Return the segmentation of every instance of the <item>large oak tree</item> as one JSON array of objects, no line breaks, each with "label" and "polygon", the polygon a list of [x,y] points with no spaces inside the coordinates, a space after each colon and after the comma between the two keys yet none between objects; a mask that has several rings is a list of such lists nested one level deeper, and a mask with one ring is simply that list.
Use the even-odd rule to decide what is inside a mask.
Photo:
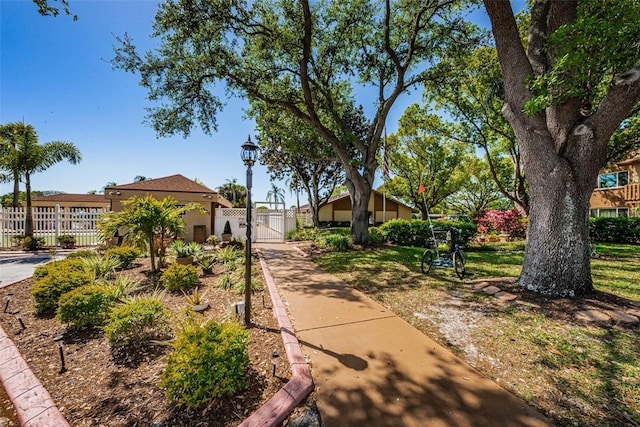
[{"label": "large oak tree", "polygon": [[640,14],[640,2],[633,0],[570,0],[560,1],[538,0],[533,3],[526,48],[521,40],[509,0],[483,0],[491,22],[504,84],[505,100],[502,111],[515,133],[529,187],[530,204],[528,234],[523,267],[518,283],[533,291],[553,296],[576,296],[592,292],[588,238],[588,217],[589,201],[600,168],[606,164],[608,143],[615,130],[636,111],[640,100],[640,68],[637,64],[640,53],[640,27],[637,19]]},{"label": "large oak tree", "polygon": [[[154,24],[154,36],[160,38],[159,48],[140,56],[131,40],[125,36],[116,50],[115,67],[141,74],[141,84],[149,90],[149,99],[166,103],[151,110],[150,121],[159,134],[188,133],[197,122],[206,133],[216,128],[215,117],[224,104],[215,89],[222,86],[232,95],[244,97],[285,110],[314,127],[322,138],[331,145],[344,169],[352,206],[351,232],[354,243],[370,243],[368,231],[368,204],[378,162],[376,156],[387,116],[399,96],[431,77],[431,66],[444,56],[458,53],[475,41],[471,35],[474,29],[461,18],[461,0],[373,0],[319,1],[168,0],[160,5]],[[372,107],[365,138],[354,135],[349,126],[350,113],[356,106],[354,85],[364,94],[361,104]]]}]

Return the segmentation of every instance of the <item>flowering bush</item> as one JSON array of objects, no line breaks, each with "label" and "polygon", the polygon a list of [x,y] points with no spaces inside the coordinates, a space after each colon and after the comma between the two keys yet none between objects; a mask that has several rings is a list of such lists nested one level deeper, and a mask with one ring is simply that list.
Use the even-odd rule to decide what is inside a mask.
[{"label": "flowering bush", "polygon": [[508,233],[510,238],[524,238],[526,231],[527,219],[522,217],[521,213],[516,209],[512,209],[510,210],[487,210],[484,214],[476,220],[478,225],[478,232],[484,234],[489,232],[496,231],[504,233]]}]

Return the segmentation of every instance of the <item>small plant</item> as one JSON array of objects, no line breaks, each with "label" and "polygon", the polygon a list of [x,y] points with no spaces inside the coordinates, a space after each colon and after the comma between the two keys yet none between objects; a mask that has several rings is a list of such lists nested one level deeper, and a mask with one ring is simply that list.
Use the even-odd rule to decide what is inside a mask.
[{"label": "small plant", "polygon": [[162,296],[158,292],[154,294],[132,298],[128,298],[122,303],[114,308],[110,313],[108,322],[104,328],[105,335],[110,344],[115,347],[127,345],[135,341],[147,341],[153,339],[167,339],[170,335],[169,316],[168,309],[163,305],[161,300]]},{"label": "small plant", "polygon": [[[235,290],[237,294],[243,294],[245,291],[245,284],[244,280],[236,280],[233,285],[233,289]],[[262,286],[261,282],[253,278],[253,276],[252,276],[250,285],[251,287],[251,293],[253,293],[261,289],[263,287]]]},{"label": "small plant", "polygon": [[219,244],[219,239],[217,235],[213,234],[211,234],[206,240],[209,245],[216,246]]},{"label": "small plant", "polygon": [[236,280],[235,282],[233,275],[229,273],[224,274],[219,277],[217,284],[220,288],[227,290],[233,288],[235,285]]},{"label": "small plant", "polygon": [[75,328],[90,327],[98,326],[104,324],[108,318],[111,305],[115,300],[115,296],[108,288],[95,284],[89,284],[74,289],[64,294],[60,298],[56,316],[61,322],[66,323]]},{"label": "small plant", "polygon": [[202,304],[207,291],[201,294],[198,287],[195,287],[191,294],[187,294],[186,292],[182,291],[182,292],[185,297],[185,299],[189,305],[196,306]]},{"label": "small plant", "polygon": [[118,247],[112,247],[108,249],[104,252],[105,257],[110,257],[119,259],[121,263],[120,269],[125,269],[130,266],[133,261],[139,256],[139,251],[135,248],[128,246],[120,246]]},{"label": "small plant", "polygon": [[222,235],[223,234],[232,234],[231,226],[229,221],[227,220],[225,223],[223,231]]},{"label": "small plant", "polygon": [[69,234],[65,234],[57,237],[56,239],[58,243],[62,248],[66,249],[70,249],[74,248],[76,243],[76,239],[74,235]]},{"label": "small plant", "polygon": [[227,395],[232,395],[243,390],[246,386],[246,372],[249,365],[248,347],[250,342],[250,334],[239,325],[234,323],[221,323],[211,320],[204,325],[200,325],[191,320],[186,322],[173,344],[174,352],[168,357],[166,367],[161,378],[160,386],[166,388],[167,398],[174,401],[180,406],[196,408],[214,399]]},{"label": "small plant", "polygon": [[161,282],[163,283],[164,287],[171,291],[189,290],[197,285],[199,280],[198,271],[195,266],[189,265],[173,264],[167,268],[161,277]]},{"label": "small plant", "polygon": [[202,269],[204,274],[211,274],[214,267],[216,263],[216,259],[215,255],[206,255],[198,258],[196,262]]},{"label": "small plant", "polygon": [[94,279],[102,279],[107,278],[113,275],[117,269],[121,267],[121,262],[118,258],[112,257],[104,257],[94,256],[92,257],[80,258],[86,267],[88,272],[93,275]]},{"label": "small plant", "polygon": [[107,289],[114,297],[117,300],[122,300],[126,299],[129,295],[133,293],[141,287],[141,282],[137,281],[125,276],[120,275],[113,281],[101,281],[100,285]]},{"label": "small plant", "polygon": [[242,257],[243,255],[242,253],[231,246],[227,246],[223,248],[217,250],[217,258],[220,262],[225,263],[229,261],[234,261]]}]

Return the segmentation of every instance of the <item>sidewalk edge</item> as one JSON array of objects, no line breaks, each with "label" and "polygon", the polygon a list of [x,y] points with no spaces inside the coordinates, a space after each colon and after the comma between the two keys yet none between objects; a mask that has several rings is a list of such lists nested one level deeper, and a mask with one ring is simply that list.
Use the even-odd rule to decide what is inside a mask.
[{"label": "sidewalk edge", "polygon": [[289,344],[284,347],[292,370],[292,379],[268,401],[240,424],[240,427],[254,427],[258,426],[271,427],[279,426],[285,420],[298,404],[302,402],[315,388],[308,363],[300,361],[306,360],[303,354],[298,341],[293,332],[293,328],[283,303],[280,297],[261,249],[256,249],[272,302],[273,309],[283,341]]}]

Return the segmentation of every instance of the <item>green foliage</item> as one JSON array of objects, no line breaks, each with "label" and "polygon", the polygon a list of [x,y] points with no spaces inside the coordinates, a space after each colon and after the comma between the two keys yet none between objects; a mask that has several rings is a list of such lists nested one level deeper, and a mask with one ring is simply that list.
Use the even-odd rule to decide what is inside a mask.
[{"label": "green foliage", "polygon": [[104,324],[108,318],[111,305],[115,300],[115,295],[106,287],[96,284],[89,284],[74,289],[62,295],[59,301],[56,317],[61,321],[68,324],[73,327],[77,328],[98,326]]},{"label": "green foliage", "polygon": [[64,247],[71,247],[75,246],[76,240],[75,235],[69,234],[65,234],[57,237],[56,239],[59,244]]},{"label": "green foliage", "polygon": [[203,270],[203,272],[211,272],[212,268],[216,265],[217,259],[215,255],[203,255],[199,257],[198,257],[196,261],[197,265],[201,267]]},{"label": "green foliage", "polygon": [[171,254],[176,257],[187,257],[192,256],[197,257],[203,253],[203,249],[202,245],[196,242],[189,242],[187,243],[181,240],[177,240],[171,243],[170,250]]},{"label": "green foliage", "polygon": [[82,258],[93,257],[97,255],[97,252],[96,252],[92,250],[79,250],[66,255],[65,260],[77,258]]},{"label": "green foliage", "polygon": [[335,251],[345,251],[349,249],[352,245],[350,237],[338,234],[322,234],[317,237],[315,241],[318,246],[322,248],[329,248]]},{"label": "green foliage", "polygon": [[83,262],[77,260],[63,261],[47,264],[46,274],[35,282],[31,289],[31,294],[35,301],[35,311],[39,314],[53,314],[57,308],[60,297],[64,294],[74,289],[91,283],[92,279],[91,274],[84,270],[84,267],[79,267],[74,261],[81,263]]},{"label": "green foliage", "polygon": [[158,268],[155,258],[162,258],[165,253],[165,241],[169,236],[181,233],[186,225],[181,215],[191,210],[202,212],[207,212],[199,203],[188,203],[181,207],[176,207],[177,201],[169,196],[159,201],[152,196],[148,195],[140,198],[134,197],[123,201],[124,210],[120,212],[110,212],[104,215],[98,222],[98,228],[104,240],[111,238],[122,229],[129,230],[125,236],[125,241],[135,247],[146,247],[150,256],[151,270],[155,272]]},{"label": "green foliage", "polygon": [[377,227],[370,227],[369,230],[369,235],[373,245],[379,245],[385,242],[386,238],[385,234],[381,228]]},{"label": "green foliage", "polygon": [[[233,285],[232,285],[237,294],[241,295],[244,294],[246,285],[244,278],[237,277],[234,281]],[[252,276],[250,282],[251,293],[254,293],[262,288],[262,284],[259,280],[255,279],[255,271],[252,271]]]},{"label": "green foliage", "polygon": [[126,276],[120,275],[115,280],[111,281],[99,281],[100,285],[107,289],[109,293],[113,295],[116,300],[122,300],[126,299],[129,295],[133,293],[141,287],[141,282],[130,278]]},{"label": "green foliage", "polygon": [[151,339],[162,339],[167,338],[170,334],[169,319],[169,313],[167,308],[163,306],[160,296],[155,295],[127,299],[121,304],[114,308],[110,313],[108,323],[104,326],[105,335],[110,344],[115,347],[129,344],[135,341],[147,341]]},{"label": "green foliage", "polygon": [[44,238],[36,237],[22,237],[19,244],[24,250],[38,250],[44,247],[46,242]]},{"label": "green foliage", "polygon": [[106,250],[104,256],[118,259],[121,263],[120,268],[125,270],[139,255],[139,251],[133,247],[127,246],[121,246],[117,247],[112,247]]},{"label": "green foliage", "polygon": [[198,284],[199,277],[197,267],[190,265],[183,265],[174,263],[169,266],[161,276],[161,281],[164,287],[169,290],[172,291],[190,290]]},{"label": "green foliage", "polygon": [[228,220],[225,223],[222,234],[232,234],[230,223]]},{"label": "green foliage", "polygon": [[204,325],[200,325],[189,319],[178,334],[174,345],[174,351],[168,358],[166,367],[161,378],[160,386],[165,388],[167,397],[181,406],[196,408],[214,399],[227,395],[232,395],[245,389],[246,383],[245,377],[249,364],[248,346],[250,342],[250,333],[235,323],[219,323],[212,319]]},{"label": "green foliage", "polygon": [[226,247],[218,249],[216,255],[219,261],[223,263],[230,261],[234,261],[239,259],[243,257],[243,253],[231,246],[226,246]]},{"label": "green foliage", "polygon": [[288,231],[285,237],[285,240],[290,241],[298,241],[313,240],[317,237],[318,232],[316,228],[310,228],[307,227],[303,228],[298,228]]},{"label": "green foliage", "polygon": [[592,240],[603,242],[622,243],[640,243],[640,217],[623,217],[611,218],[599,217],[597,218],[590,218],[589,223],[589,233]]},{"label": "green foliage", "polygon": [[211,234],[206,240],[208,244],[215,246],[217,246],[219,242],[219,238],[217,235],[213,234]]},{"label": "green foliage", "polygon": [[107,278],[113,275],[117,269],[121,267],[121,263],[119,259],[114,257],[106,257],[94,256],[92,257],[80,258],[86,267],[87,271],[96,279],[100,279]]},{"label": "green foliage", "polygon": [[[389,242],[403,246],[426,247],[429,241],[432,237],[432,232],[430,226],[429,221],[419,220],[410,220],[396,219],[387,222],[380,226],[381,229]],[[462,245],[467,245],[476,234],[476,225],[472,223],[453,221],[432,221],[433,228],[451,231],[453,237],[456,242]]]}]

